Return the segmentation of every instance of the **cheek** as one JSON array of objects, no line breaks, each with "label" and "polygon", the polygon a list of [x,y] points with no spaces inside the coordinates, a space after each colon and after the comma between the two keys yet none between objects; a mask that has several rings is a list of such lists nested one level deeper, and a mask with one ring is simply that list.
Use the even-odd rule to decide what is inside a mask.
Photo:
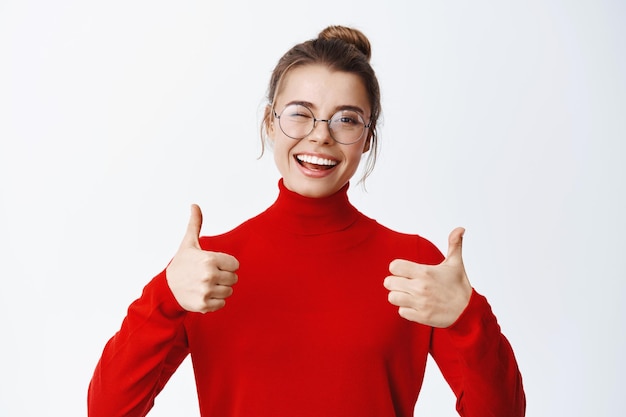
[{"label": "cheek", "polygon": [[353,148],[350,151],[344,155],[350,160],[351,165],[356,165],[360,164],[361,161],[363,156],[367,150],[365,147],[361,146],[357,146]]},{"label": "cheek", "polygon": [[269,140],[272,146],[274,157],[275,162],[279,167],[284,166],[286,167],[289,163],[290,153],[292,144],[288,142],[284,138],[279,135],[272,135]]}]

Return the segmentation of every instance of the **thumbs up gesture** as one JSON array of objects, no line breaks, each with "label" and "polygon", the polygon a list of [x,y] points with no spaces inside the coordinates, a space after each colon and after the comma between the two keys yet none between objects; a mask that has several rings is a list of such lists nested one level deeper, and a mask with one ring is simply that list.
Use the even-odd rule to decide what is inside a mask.
[{"label": "thumbs up gesture", "polygon": [[187,311],[204,313],[215,311],[224,307],[227,299],[233,292],[232,286],[236,283],[238,278],[236,272],[239,267],[239,263],[236,258],[227,254],[202,250],[200,246],[199,239],[202,222],[202,213],[199,206],[194,204],[191,208],[190,220],[185,234],[178,250],[166,270],[167,282],[178,303]]},{"label": "thumbs up gesture", "polygon": [[468,304],[472,293],[472,289],[464,268],[462,256],[462,241],[465,230],[457,227],[449,236],[449,246],[446,259],[438,265],[425,265],[399,259],[394,260],[390,263],[389,270],[392,275],[385,278],[384,283],[385,288],[389,290],[388,300],[392,304],[399,307],[399,314],[405,319],[433,327],[447,328],[456,321]]}]

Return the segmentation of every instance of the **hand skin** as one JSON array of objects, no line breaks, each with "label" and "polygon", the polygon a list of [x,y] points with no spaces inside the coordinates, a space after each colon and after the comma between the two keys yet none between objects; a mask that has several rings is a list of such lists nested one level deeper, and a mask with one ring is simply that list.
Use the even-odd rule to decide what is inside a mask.
[{"label": "hand skin", "polygon": [[226,300],[234,292],[232,287],[238,279],[236,272],[239,267],[239,261],[234,257],[227,254],[202,250],[200,246],[199,239],[202,222],[202,213],[199,206],[193,204],[187,229],[179,248],[166,270],[166,276],[168,284],[178,303],[187,311],[204,313],[219,310],[225,306]]},{"label": "hand skin", "polygon": [[391,304],[399,307],[398,311],[400,316],[408,320],[433,327],[444,328],[451,326],[459,317],[467,306],[473,291],[465,270],[462,257],[463,228],[456,228],[449,235],[449,245],[446,259],[438,265],[425,265],[401,259],[395,259],[390,263],[389,270],[392,275],[385,278],[384,283],[385,288],[389,290],[388,299]]}]

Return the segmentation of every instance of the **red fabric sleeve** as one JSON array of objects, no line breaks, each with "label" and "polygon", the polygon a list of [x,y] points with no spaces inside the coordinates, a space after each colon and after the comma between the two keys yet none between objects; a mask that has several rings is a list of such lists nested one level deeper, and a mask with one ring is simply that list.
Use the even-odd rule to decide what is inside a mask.
[{"label": "red fabric sleeve", "polygon": [[109,340],[97,365],[88,389],[88,416],[93,417],[104,417],[121,416],[132,417],[145,416],[152,407],[156,396],[189,352],[183,323],[186,313],[177,302],[170,290],[163,270],[144,289],[141,297],[130,305],[120,330]]},{"label": "red fabric sleeve", "polygon": [[431,345],[431,353],[442,373],[457,397],[457,410],[462,417],[524,417],[526,404],[521,375],[510,344],[501,332],[500,327],[485,297],[473,291],[469,304],[456,322],[446,329],[434,329]]}]

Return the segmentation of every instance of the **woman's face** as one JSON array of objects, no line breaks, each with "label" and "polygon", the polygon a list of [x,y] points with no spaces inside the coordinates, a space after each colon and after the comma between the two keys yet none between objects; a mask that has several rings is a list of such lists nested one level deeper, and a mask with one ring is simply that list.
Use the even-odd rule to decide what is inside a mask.
[{"label": "woman's face", "polygon": [[[348,145],[337,143],[330,135],[328,123],[317,122],[313,131],[303,139],[295,140],[285,135],[279,125],[279,120],[272,113],[269,117],[267,128],[268,135],[272,143],[275,162],[282,176],[286,188],[304,196],[317,198],[331,195],[343,187],[356,172],[362,156],[369,148],[369,129],[365,129],[358,142]],[[316,119],[330,119],[336,112],[347,108],[355,109],[362,114],[365,124],[369,123],[370,109],[368,97],[361,78],[352,73],[333,71],[322,65],[306,65],[291,69],[282,79],[282,86],[275,99],[274,110],[279,116],[286,106],[293,103],[306,103]]]}]

